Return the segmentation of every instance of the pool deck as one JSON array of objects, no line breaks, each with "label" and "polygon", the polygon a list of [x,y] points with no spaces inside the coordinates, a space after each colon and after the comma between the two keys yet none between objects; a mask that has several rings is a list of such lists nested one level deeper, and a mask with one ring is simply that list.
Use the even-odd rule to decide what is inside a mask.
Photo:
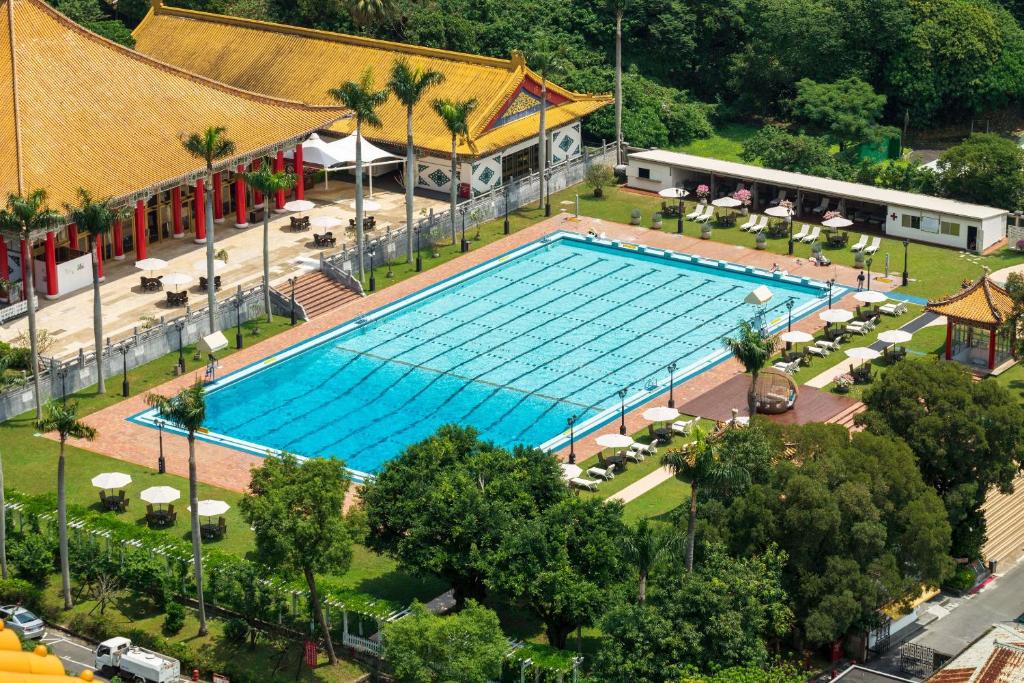
[{"label": "pool deck", "polygon": [[[351,302],[310,321],[230,355],[221,361],[220,375],[234,371],[308,338],[412,293],[557,230],[605,233],[607,237],[767,269],[776,263],[792,275],[822,280],[835,277],[838,283],[855,288],[858,270],[841,266],[816,267],[804,260],[698,238],[581,217],[576,220],[564,214],[546,220],[365,297]],[[97,430],[95,441],[72,441],[76,446],[121,460],[153,468],[158,458],[158,435],[151,428],[127,422],[127,417],[146,409],[145,396],[138,394],[83,419]],[[199,481],[234,491],[244,491],[249,483],[251,469],[260,465],[262,458],[210,443],[199,441],[196,446]],[[681,405],[741,373],[742,366],[730,359],[675,388],[676,405]],[[188,477],[187,442],[183,437],[165,434],[164,444],[167,472]],[[647,425],[640,414],[649,407],[665,404],[663,395],[626,413],[626,427],[632,434]],[[173,395],[201,377],[201,372],[173,379],[155,388],[154,393]],[[576,440],[577,457],[583,459],[599,452],[595,440],[599,432],[614,431],[615,425]],[[812,331],[822,326],[815,314],[793,324],[794,329]],[[833,302],[833,307],[854,309],[856,302],[849,296]],[[894,283],[878,283],[875,288],[884,290],[894,287]],[[564,459],[568,452],[566,448],[557,454]]]}]

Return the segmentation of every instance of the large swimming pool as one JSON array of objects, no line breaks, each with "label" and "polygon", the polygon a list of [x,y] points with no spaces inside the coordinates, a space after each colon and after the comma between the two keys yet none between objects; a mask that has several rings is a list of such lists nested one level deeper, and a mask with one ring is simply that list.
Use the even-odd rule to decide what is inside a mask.
[{"label": "large swimming pool", "polygon": [[[567,439],[567,418],[577,415],[578,435],[618,417],[621,389],[627,389],[626,408],[668,389],[668,362],[677,362],[676,383],[703,371],[726,356],[721,339],[735,332],[740,321],[757,316],[758,308],[743,301],[757,285],[767,285],[774,295],[766,307],[765,324],[773,330],[785,325],[789,299],[794,321],[825,304],[824,284],[681,254],[559,233],[519,249],[218,380],[209,390],[205,438],[256,454],[284,450],[308,457],[342,457],[357,477],[373,473],[405,446],[427,436],[444,423],[472,424],[488,439],[505,446],[522,443],[557,448]],[[134,416],[135,421],[152,423],[152,411]]]}]

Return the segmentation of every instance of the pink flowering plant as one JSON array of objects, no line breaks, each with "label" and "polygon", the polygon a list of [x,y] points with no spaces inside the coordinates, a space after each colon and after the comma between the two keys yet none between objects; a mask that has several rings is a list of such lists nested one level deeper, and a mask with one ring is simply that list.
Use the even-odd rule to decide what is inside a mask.
[{"label": "pink flowering plant", "polygon": [[840,211],[826,211],[823,217],[823,220],[830,220],[834,218],[842,218]]},{"label": "pink flowering plant", "polygon": [[703,199],[707,199],[710,194],[710,190],[709,186],[705,184],[700,184],[696,189],[696,194],[699,198]]},{"label": "pink flowering plant", "polygon": [[744,205],[749,205],[752,196],[750,190],[743,188],[736,191],[733,195],[734,198],[739,201]]}]

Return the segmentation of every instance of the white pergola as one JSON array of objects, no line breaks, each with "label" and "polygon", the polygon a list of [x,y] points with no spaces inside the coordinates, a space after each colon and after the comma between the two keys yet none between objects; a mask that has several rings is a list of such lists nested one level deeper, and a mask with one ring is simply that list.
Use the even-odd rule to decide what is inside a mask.
[{"label": "white pergola", "polygon": [[[354,134],[332,141],[325,141],[315,133],[302,143],[303,153],[303,165],[319,167],[325,171],[325,184],[324,189],[328,189],[328,177],[330,171],[350,170],[356,167],[356,141],[358,136]],[[394,163],[405,163],[405,158],[390,153],[361,138],[361,158],[363,167],[370,169],[376,166]],[[369,197],[373,195],[373,175],[369,172]],[[294,152],[285,152],[286,158],[294,158]]]}]

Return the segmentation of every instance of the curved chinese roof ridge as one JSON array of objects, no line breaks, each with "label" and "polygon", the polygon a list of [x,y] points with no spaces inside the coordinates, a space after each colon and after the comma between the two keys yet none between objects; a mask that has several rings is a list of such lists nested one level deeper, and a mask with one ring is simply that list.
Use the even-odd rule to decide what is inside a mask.
[{"label": "curved chinese roof ridge", "polygon": [[929,301],[926,310],[942,315],[959,322],[966,322],[982,327],[997,327],[1007,320],[1013,309],[1013,302],[1007,291],[989,279],[988,275],[983,275],[974,284],[944,299]]},{"label": "curved chinese roof ridge", "polygon": [[40,0],[0,0],[0,76],[6,92],[0,94],[0,143],[12,156],[11,162],[0,164],[0,194],[46,188],[51,208],[75,202],[78,188],[84,187],[95,196],[125,200],[187,181],[205,169],[205,164],[188,155],[181,143],[183,137],[211,126],[223,126],[236,148],[236,157],[221,161],[221,167],[288,145],[348,115],[344,108],[312,106],[247,92],[174,67],[114,43],[84,29]]},{"label": "curved chinese roof ridge", "polygon": [[[222,82],[255,91],[300,101],[323,104],[333,102],[327,91],[348,80],[354,80],[369,66],[379,87],[384,87],[395,59],[405,57],[414,68],[438,70],[446,79],[431,89],[414,109],[415,146],[444,157],[450,153],[451,136],[429,104],[434,98],[477,99],[479,105],[470,118],[470,142],[460,142],[458,153],[481,156],[538,135],[539,113],[528,109],[519,116],[502,117],[520,94],[528,93],[539,101],[541,77],[527,67],[521,55],[501,59],[165,6],[158,0],[153,0],[153,7],[133,33],[139,51]],[[575,93],[548,82],[547,127],[551,129],[570,123],[611,102],[608,96]],[[363,130],[363,136],[375,142],[400,146],[406,145],[406,109],[392,97],[379,111],[383,127]],[[345,120],[331,128],[346,135],[354,130],[354,120]]]}]

